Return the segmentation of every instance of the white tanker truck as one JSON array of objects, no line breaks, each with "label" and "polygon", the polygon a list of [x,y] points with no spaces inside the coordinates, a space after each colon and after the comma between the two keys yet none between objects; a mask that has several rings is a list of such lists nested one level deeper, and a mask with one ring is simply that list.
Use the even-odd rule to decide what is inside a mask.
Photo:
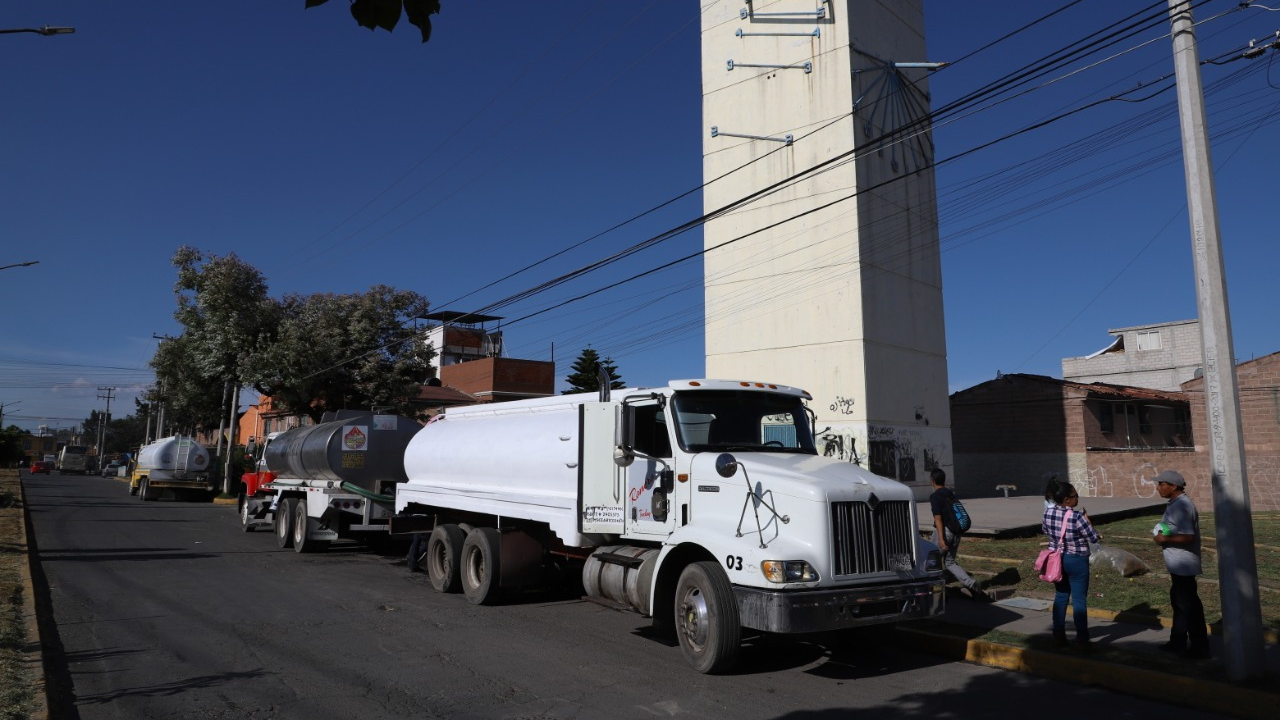
[{"label": "white tanker truck", "polygon": [[581,563],[587,595],[649,615],[657,629],[675,633],[686,659],[701,673],[728,670],[738,654],[742,627],[780,633],[820,632],[934,616],[944,610],[942,567],[937,547],[920,539],[911,489],[848,463],[818,455],[805,391],[768,383],[685,379],[660,388],[615,390],[612,399],[575,395],[450,409],[426,425],[409,443],[404,458],[407,480],[396,489],[394,531],[431,531],[424,560],[433,587],[440,592],[462,592],[471,603],[490,604],[541,579],[566,561]]},{"label": "white tanker truck", "polygon": [[209,473],[209,456],[206,448],[190,436],[172,436],[159,439],[141,448],[130,477],[130,494],[139,496],[144,501],[156,500],[164,491],[215,493],[215,484]]},{"label": "white tanker truck", "polygon": [[242,475],[238,509],[242,527],[246,532],[265,526],[274,528],[278,546],[302,553],[325,550],[333,539],[371,533],[386,535],[393,510],[395,486],[405,479],[403,461],[405,446],[422,425],[411,418],[346,410],[334,412],[334,419],[312,426],[269,435],[256,471]]}]

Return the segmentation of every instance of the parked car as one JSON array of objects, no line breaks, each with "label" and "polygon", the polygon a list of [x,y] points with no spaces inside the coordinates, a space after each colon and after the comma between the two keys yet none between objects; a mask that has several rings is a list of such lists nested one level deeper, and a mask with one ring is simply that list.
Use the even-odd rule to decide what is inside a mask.
[{"label": "parked car", "polygon": [[102,469],[101,474],[104,477],[114,477],[118,475],[119,469],[123,464],[112,460]]},{"label": "parked car", "polygon": [[30,473],[33,474],[39,473],[50,474],[54,468],[54,463],[43,460],[37,460],[32,462],[30,469]]}]

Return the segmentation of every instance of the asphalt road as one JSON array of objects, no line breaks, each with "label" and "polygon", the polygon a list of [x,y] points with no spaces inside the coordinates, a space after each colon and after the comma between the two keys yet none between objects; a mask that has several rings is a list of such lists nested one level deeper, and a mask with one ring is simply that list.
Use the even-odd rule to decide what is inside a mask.
[{"label": "asphalt road", "polygon": [[362,546],[335,544],[326,554],[304,555],[278,549],[270,532],[241,533],[233,506],[165,500],[142,503],[115,479],[40,475],[23,479],[40,563],[36,581],[54,618],[44,638],[55,690],[53,717],[112,718],[716,718],[749,719],[1007,717],[1012,713],[1080,719],[1082,712],[1106,712],[1108,717],[1157,717],[1175,710],[1181,718],[1204,716],[1104,691],[900,651],[893,646],[892,633],[862,633],[834,642],[767,636],[750,639],[736,675],[701,676],[686,666],[679,649],[647,636],[647,620],[572,597],[534,596],[500,607],[473,607],[460,596],[435,595],[424,575],[407,573],[397,555],[374,553]]}]

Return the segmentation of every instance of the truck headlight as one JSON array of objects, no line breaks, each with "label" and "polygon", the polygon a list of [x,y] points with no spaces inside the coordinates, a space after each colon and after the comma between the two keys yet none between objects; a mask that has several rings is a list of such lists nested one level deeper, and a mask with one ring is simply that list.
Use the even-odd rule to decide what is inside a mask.
[{"label": "truck headlight", "polygon": [[770,560],[761,562],[761,567],[765,578],[770,582],[779,583],[815,582],[819,579],[818,575],[808,562],[799,560],[785,561]]},{"label": "truck headlight", "polygon": [[943,567],[940,550],[930,550],[927,556],[925,567],[926,571],[941,571]]}]

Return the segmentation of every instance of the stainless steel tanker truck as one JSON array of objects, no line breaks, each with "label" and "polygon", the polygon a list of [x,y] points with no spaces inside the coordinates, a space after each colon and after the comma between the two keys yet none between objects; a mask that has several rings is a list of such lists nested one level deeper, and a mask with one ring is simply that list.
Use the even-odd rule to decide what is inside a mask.
[{"label": "stainless steel tanker truck", "polygon": [[332,540],[370,533],[386,535],[393,510],[395,486],[405,479],[403,460],[405,446],[422,425],[409,417],[342,410],[334,414],[334,419],[316,425],[270,434],[255,470],[242,476],[239,497],[240,526],[247,532],[264,526],[274,529],[278,545],[302,553],[325,550]]},{"label": "stainless steel tanker truck", "polygon": [[658,388],[614,390],[611,399],[586,394],[454,408],[435,418],[411,439],[403,456],[407,479],[396,487],[394,530],[430,531],[424,563],[435,590],[461,593],[474,604],[491,604],[566,567],[581,568],[587,595],[650,616],[657,629],[675,634],[686,659],[701,673],[728,670],[739,652],[741,628],[783,633],[820,632],[929,617],[944,611],[944,585],[938,548],[920,539],[911,488],[848,463],[819,455],[815,445],[807,391],[775,384],[713,380],[683,380]]},{"label": "stainless steel tanker truck", "polygon": [[193,438],[186,436],[173,436],[159,439],[141,448],[130,476],[130,494],[139,496],[143,501],[155,500],[166,490],[175,493],[199,494],[206,498],[215,492],[215,483],[209,472],[210,459],[206,448]]}]

